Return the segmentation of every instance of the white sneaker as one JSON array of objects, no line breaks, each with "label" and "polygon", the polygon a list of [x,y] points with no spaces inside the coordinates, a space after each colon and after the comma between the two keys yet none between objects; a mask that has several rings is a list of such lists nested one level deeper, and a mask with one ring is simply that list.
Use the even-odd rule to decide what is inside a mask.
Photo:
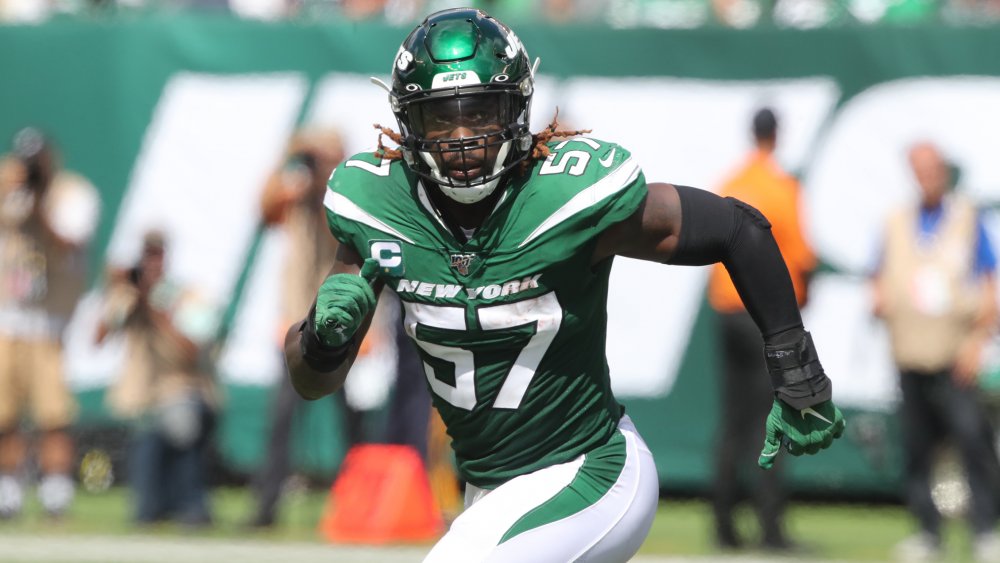
[{"label": "white sneaker", "polygon": [[1000,563],[1000,535],[994,532],[977,535],[973,541],[973,552],[974,560],[978,563]]},{"label": "white sneaker", "polygon": [[15,517],[20,513],[23,503],[23,489],[19,481],[14,476],[8,475],[0,475],[0,519],[7,519]]},{"label": "white sneaker", "polygon": [[927,533],[922,532],[909,537],[903,540],[896,545],[893,551],[893,559],[900,562],[915,563],[943,561],[943,553],[939,539]]},{"label": "white sneaker", "polygon": [[75,489],[75,485],[72,479],[68,475],[62,474],[50,474],[43,477],[39,485],[37,493],[40,503],[47,514],[51,516],[60,516],[64,514],[68,508],[74,497]]}]

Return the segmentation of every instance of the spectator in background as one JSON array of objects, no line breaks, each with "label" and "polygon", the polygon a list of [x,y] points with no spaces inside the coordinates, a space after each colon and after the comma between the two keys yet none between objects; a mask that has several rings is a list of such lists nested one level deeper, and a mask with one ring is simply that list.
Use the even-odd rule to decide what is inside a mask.
[{"label": "spectator in background", "polygon": [[941,517],[932,499],[930,481],[936,446],[943,434],[954,440],[963,460],[971,493],[969,519],[977,561],[1000,561],[1000,540],[994,531],[998,522],[992,485],[997,458],[988,438],[988,424],[977,398],[976,382],[984,347],[993,335],[997,316],[996,293],[996,257],[978,212],[971,202],[953,192],[952,168],[934,144],[920,141],[909,149],[909,160],[920,194],[918,205],[908,204],[894,211],[887,222],[881,260],[873,281],[875,314],[884,320],[889,332],[902,395],[899,414],[903,431],[907,502],[922,531],[899,545],[899,555],[908,560],[935,560],[941,557]]},{"label": "spectator in background", "polygon": [[[723,264],[715,264],[711,273],[709,288],[709,302],[719,316],[720,342],[723,351],[721,422],[718,439],[714,484],[714,510],[717,542],[720,547],[734,549],[742,547],[743,543],[734,526],[734,511],[743,492],[751,491],[762,533],[763,547],[776,550],[788,550],[794,547],[786,535],[783,524],[786,496],[779,471],[758,472],[754,464],[760,427],[767,418],[773,395],[761,350],[763,345],[761,334],[740,298]],[[789,271],[798,305],[805,304],[808,278],[815,265],[814,255],[803,237],[800,219],[799,187],[797,181],[783,170],[774,158],[778,135],[778,122],[772,110],[765,108],[755,112],[752,123],[755,148],[746,161],[722,186],[719,195],[739,199],[757,208],[770,221],[773,234]],[[752,469],[754,478],[751,487],[745,483]]]},{"label": "spectator in background", "polygon": [[[342,139],[337,131],[330,129],[309,129],[298,132],[291,140],[283,165],[269,177],[262,196],[261,207],[262,220],[265,226],[283,228],[286,234],[288,251],[283,272],[279,326],[275,327],[275,353],[279,352],[282,335],[302,307],[308,308],[314,291],[326,277],[336,252],[336,242],[326,228],[323,202],[327,179],[343,158]],[[268,442],[263,464],[254,480],[257,504],[250,526],[269,527],[275,523],[277,506],[285,481],[291,472],[290,441],[294,413],[302,408],[304,401],[295,393],[287,379],[281,377],[273,399]],[[348,404],[343,394],[338,394],[336,399],[343,416],[344,434],[348,446],[362,441],[362,414]]]},{"label": "spectator in background", "polygon": [[[324,203],[328,179],[344,157],[341,136],[333,129],[307,129],[298,133],[291,141],[284,164],[269,179],[262,196],[261,211],[265,225],[284,228],[287,234],[289,251],[284,271],[282,298],[282,318],[276,330],[276,354],[280,351],[285,332],[302,310],[308,310],[319,287],[328,274],[336,254],[337,244],[327,227]],[[397,346],[397,375],[392,407],[386,426],[385,442],[412,445],[423,458],[427,453],[430,402],[419,358],[395,319],[385,319],[385,323],[393,327]],[[294,414],[306,403],[292,388],[290,378],[280,377],[272,408],[270,433],[263,465],[255,479],[257,506],[249,525],[255,527],[269,527],[275,523],[277,507],[284,483],[291,471],[290,439]],[[344,434],[347,448],[371,439],[365,435],[364,414],[348,403],[345,391],[334,395],[338,408],[343,415]],[[362,356],[382,345],[380,331],[371,330],[362,347]],[[394,311],[398,314],[398,304],[393,304]]]},{"label": "spectator in background", "polygon": [[0,517],[13,517],[20,512],[23,502],[23,472],[27,445],[20,426],[22,414],[30,413],[40,436],[38,448],[41,479],[37,494],[47,514],[58,517],[70,506],[74,492],[72,443],[68,430],[74,419],[76,406],[63,375],[61,335],[86,285],[87,247],[98,222],[100,204],[97,190],[82,176],[62,169],[59,154],[52,141],[35,128],[25,128],[15,135],[11,154],[0,159]]},{"label": "spectator in background", "polygon": [[206,353],[214,335],[215,322],[214,311],[193,292],[169,281],[165,276],[166,245],[163,234],[152,230],[143,237],[141,256],[134,268],[110,273],[105,305],[96,336],[98,343],[115,332],[125,335],[127,360],[124,370],[108,391],[108,406],[113,413],[132,422],[133,436],[127,474],[135,496],[134,520],[140,525],[173,518],[184,525],[203,526],[211,523],[207,494],[207,456],[210,436],[218,404],[216,385],[206,365]]}]

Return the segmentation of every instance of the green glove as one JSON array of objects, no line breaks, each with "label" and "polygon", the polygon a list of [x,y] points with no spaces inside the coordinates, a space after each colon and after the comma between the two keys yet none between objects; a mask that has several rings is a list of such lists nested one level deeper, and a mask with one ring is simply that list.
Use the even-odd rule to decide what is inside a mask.
[{"label": "green glove", "polygon": [[830,446],[834,440],[842,435],[846,424],[841,411],[829,400],[819,404],[800,410],[790,406],[779,399],[775,399],[766,423],[766,437],[764,446],[757,463],[764,469],[771,468],[783,442],[790,454],[798,456],[804,453],[813,454]]},{"label": "green glove", "polygon": [[341,347],[348,343],[365,319],[376,306],[376,298],[370,284],[375,280],[379,262],[373,259],[366,259],[361,269],[360,275],[348,274],[335,274],[325,279],[318,292],[314,321],[317,338],[325,345],[331,347]]}]

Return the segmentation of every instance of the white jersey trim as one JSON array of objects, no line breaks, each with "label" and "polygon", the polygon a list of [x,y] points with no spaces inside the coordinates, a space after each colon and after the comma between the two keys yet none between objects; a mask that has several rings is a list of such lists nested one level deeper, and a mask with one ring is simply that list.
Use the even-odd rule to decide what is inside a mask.
[{"label": "white jersey trim", "polygon": [[517,247],[523,247],[549,230],[576,214],[592,206],[627,187],[638,177],[640,169],[630,156],[620,166],[603,178],[578,193],[548,217],[523,241]]},{"label": "white jersey trim", "polygon": [[[614,528],[619,524],[633,506],[640,493],[640,487],[644,476],[641,463],[634,463],[634,476],[628,478],[620,474],[615,486],[608,490],[599,502],[612,494],[618,494],[628,501],[622,504],[616,517],[608,523],[604,530],[585,546],[572,560],[586,560],[585,555],[593,549],[595,545],[609,536]],[[630,417],[626,415],[621,418],[618,431],[624,435],[626,440],[626,453],[627,459],[636,460],[640,457],[639,444],[642,440]],[[625,485],[627,489],[624,494],[619,490],[613,490],[620,485]],[[623,469],[623,473],[631,468],[627,465]]]},{"label": "white jersey trim", "polygon": [[381,221],[361,208],[341,194],[332,191],[328,191],[324,197],[324,206],[333,213],[349,220],[364,224],[375,229],[394,236],[411,244],[416,244],[415,242],[401,233],[397,230]]},{"label": "white jersey trim", "polygon": [[435,219],[445,230],[449,229],[438,212],[429,201],[429,197],[426,192],[426,189],[422,181],[418,181],[417,191],[419,200],[421,204]]}]

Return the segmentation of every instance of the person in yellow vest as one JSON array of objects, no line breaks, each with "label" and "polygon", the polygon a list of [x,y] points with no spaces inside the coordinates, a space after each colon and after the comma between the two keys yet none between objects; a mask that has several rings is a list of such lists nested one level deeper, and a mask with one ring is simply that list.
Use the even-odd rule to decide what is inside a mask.
[{"label": "person in yellow vest", "polygon": [[[741,468],[754,475],[753,499],[761,529],[763,547],[784,552],[796,547],[786,536],[782,522],[786,496],[779,471],[757,472],[753,462],[756,458],[755,444],[759,438],[759,429],[768,416],[768,407],[773,395],[761,349],[763,341],[753,319],[746,309],[725,267],[720,263],[713,267],[709,284],[709,302],[718,315],[723,359],[721,384],[722,392],[721,419],[717,444],[713,501],[717,545],[724,549],[737,549],[744,545],[734,526],[733,514],[741,495]],[[796,180],[782,169],[774,157],[777,141],[778,124],[774,111],[763,107],[754,114],[752,125],[755,147],[747,159],[722,185],[719,195],[739,199],[760,210],[771,224],[771,229],[789,271],[799,307],[805,303],[807,279],[815,264],[814,255],[803,237],[800,217],[799,186]]]},{"label": "person in yellow vest", "polygon": [[875,314],[886,323],[898,372],[902,399],[899,412],[904,442],[907,501],[921,531],[898,545],[899,554],[908,560],[937,559],[941,554],[941,517],[933,501],[930,484],[935,448],[942,435],[953,440],[964,462],[971,494],[968,517],[973,533],[974,554],[979,561],[1000,561],[1000,540],[995,532],[997,517],[992,485],[997,457],[989,441],[985,416],[977,400],[977,381],[983,349],[994,333],[997,317],[996,256],[974,204],[953,191],[952,169],[935,144],[920,141],[909,149],[909,160],[920,194],[919,203],[899,207],[888,217],[881,258],[873,280]]}]

